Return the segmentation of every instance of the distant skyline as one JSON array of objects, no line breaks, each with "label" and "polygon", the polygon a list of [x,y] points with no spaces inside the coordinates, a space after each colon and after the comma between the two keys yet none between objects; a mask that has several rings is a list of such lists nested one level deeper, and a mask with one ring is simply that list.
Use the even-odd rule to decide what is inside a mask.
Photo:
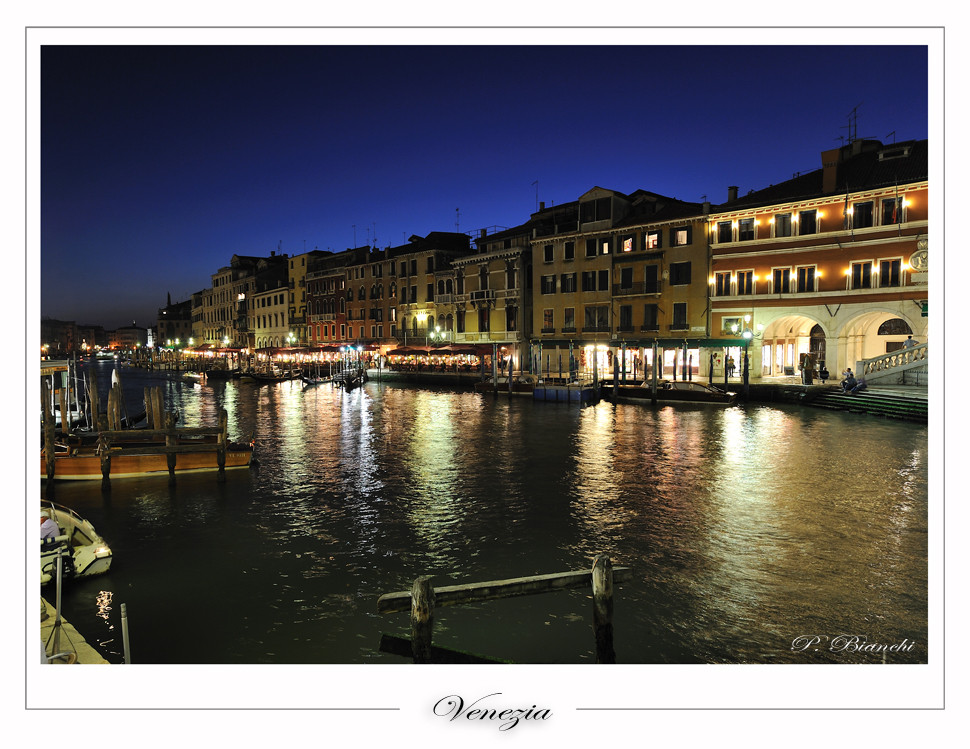
[{"label": "distant skyline", "polygon": [[211,285],[210,276],[237,254],[257,255],[405,244],[408,235],[522,224],[538,206],[571,202],[595,185],[628,193],[640,188],[683,200],[725,202],[730,184],[743,194],[821,167],[820,153],[848,139],[854,110],[855,135],[889,142],[928,138],[928,47],[922,46],[493,46],[111,46],[44,46],[41,53],[41,300],[41,316],[114,327],[132,323],[152,327],[158,308]]}]

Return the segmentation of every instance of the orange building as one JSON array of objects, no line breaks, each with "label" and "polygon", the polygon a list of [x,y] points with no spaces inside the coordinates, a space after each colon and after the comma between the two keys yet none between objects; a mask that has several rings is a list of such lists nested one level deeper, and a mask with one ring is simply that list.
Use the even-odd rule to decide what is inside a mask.
[{"label": "orange building", "polygon": [[[928,177],[927,140],[886,145],[872,140],[860,140],[822,154],[822,168],[739,198],[732,187],[727,202],[714,208],[708,218],[711,258],[711,335],[732,338],[748,331],[750,377],[796,374],[806,354],[826,366],[835,380],[844,369],[895,351],[912,335],[918,344],[926,344],[928,335]],[[730,351],[740,363],[742,350]]]}]

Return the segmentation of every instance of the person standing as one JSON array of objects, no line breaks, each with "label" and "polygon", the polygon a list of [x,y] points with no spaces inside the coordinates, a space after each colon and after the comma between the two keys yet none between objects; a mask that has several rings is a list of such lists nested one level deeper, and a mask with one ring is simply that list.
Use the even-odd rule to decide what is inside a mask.
[{"label": "person standing", "polygon": [[910,348],[918,345],[917,341],[913,339],[912,335],[909,335],[905,341],[903,342],[902,347],[906,348]]}]

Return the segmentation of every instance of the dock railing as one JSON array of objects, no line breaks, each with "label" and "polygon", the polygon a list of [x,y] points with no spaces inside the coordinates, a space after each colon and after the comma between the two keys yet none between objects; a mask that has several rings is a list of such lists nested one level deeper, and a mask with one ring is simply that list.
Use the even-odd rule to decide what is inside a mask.
[{"label": "dock railing", "polygon": [[430,576],[417,577],[410,591],[390,593],[380,596],[377,605],[378,613],[385,614],[409,611],[411,628],[410,653],[395,645],[396,638],[383,637],[381,651],[413,657],[413,663],[458,662],[490,662],[431,645],[436,608],[586,587],[592,589],[593,607],[592,626],[594,634],[597,663],[616,663],[613,645],[613,585],[628,580],[631,572],[630,568],[613,566],[608,555],[602,554],[595,559],[591,570],[558,573],[433,588]]}]

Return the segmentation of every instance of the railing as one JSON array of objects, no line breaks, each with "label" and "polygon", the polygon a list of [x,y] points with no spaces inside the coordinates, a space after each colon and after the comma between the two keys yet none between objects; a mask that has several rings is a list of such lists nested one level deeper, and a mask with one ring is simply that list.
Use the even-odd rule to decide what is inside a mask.
[{"label": "railing", "polygon": [[660,294],[662,290],[660,281],[647,283],[645,282],[634,282],[628,286],[623,286],[620,284],[613,284],[613,296],[623,296],[647,294]]},{"label": "railing", "polygon": [[884,375],[890,376],[897,373],[903,375],[908,370],[920,369],[925,370],[928,365],[928,342],[914,346],[902,348],[890,353],[857,362],[856,367],[856,375],[868,379],[882,379]]}]

